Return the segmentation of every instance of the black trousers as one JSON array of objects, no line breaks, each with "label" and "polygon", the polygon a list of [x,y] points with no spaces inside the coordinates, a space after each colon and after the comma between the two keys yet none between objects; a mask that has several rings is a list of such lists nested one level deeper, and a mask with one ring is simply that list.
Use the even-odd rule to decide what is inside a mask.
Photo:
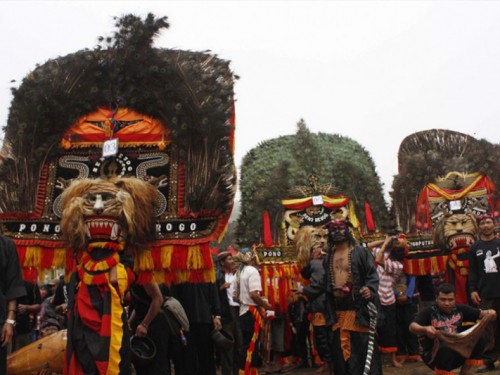
[{"label": "black trousers", "polygon": [[410,303],[400,304],[396,304],[397,339],[397,344],[398,348],[397,355],[407,355],[412,356],[419,355],[419,346],[417,337],[409,331],[409,325],[412,323],[417,312],[417,303],[414,301]]},{"label": "black trousers", "polygon": [[184,359],[184,363],[186,366],[188,375],[216,375],[215,354],[214,344],[210,336],[213,329],[213,324],[199,323],[190,323],[190,331],[186,333],[187,343],[187,347],[185,351],[186,356]]},{"label": "black trousers", "polygon": [[169,366],[167,370],[166,375],[172,375],[171,363],[174,367],[174,371],[175,375],[188,375],[188,367],[185,360],[192,361],[192,359],[189,359],[186,353],[187,351],[187,346],[183,345],[180,334],[178,335],[168,335],[168,352]]},{"label": "black trousers", "polygon": [[296,333],[294,337],[295,354],[300,357],[302,365],[308,367],[309,365],[309,358],[313,356],[309,351],[309,347],[311,346],[309,342],[310,333],[309,329],[310,323],[306,316],[302,321],[295,325]]},{"label": "black trousers", "polygon": [[315,343],[316,349],[321,360],[325,362],[332,362],[331,348],[331,344],[333,333],[331,326],[314,326],[313,329]]},{"label": "black trousers", "polygon": [[396,315],[396,304],[392,304],[390,305],[381,305],[381,311],[383,317],[381,323],[377,328],[378,337],[379,341],[379,347],[389,352],[397,352],[397,334]]},{"label": "black trousers", "polygon": [[[368,346],[369,335],[368,333],[350,332],[351,340],[351,357],[346,362],[344,359],[341,347],[340,334],[340,330],[338,329],[333,332],[332,352],[334,371],[335,375],[360,375],[364,373]],[[382,375],[382,370],[380,356],[376,341],[374,345],[373,355],[369,375]]]},{"label": "black trousers", "polygon": [[[4,375],[7,374],[6,368],[6,364],[7,360],[6,359],[7,354],[7,350],[5,347],[1,347],[0,345],[0,375]],[[1,324],[0,327],[1,329]]]},{"label": "black trousers", "polygon": [[492,364],[499,358],[500,354],[500,299],[492,299],[488,300],[486,299],[482,299],[481,304],[481,310],[491,309],[495,310],[497,314],[497,318],[493,325],[493,331],[495,344],[492,350],[485,352],[483,357],[486,364]]},{"label": "black trousers", "polygon": [[156,355],[152,362],[144,366],[135,365],[136,375],[146,375],[167,374],[170,367],[168,342],[170,334],[168,325],[162,314],[158,314],[150,324],[147,335],[155,343],[156,349]]},{"label": "black trousers", "polygon": [[234,345],[228,350],[219,349],[218,351],[220,356],[221,366],[221,371],[222,375],[238,375],[239,365],[239,360],[241,357],[242,335],[239,320],[239,306],[230,306],[229,309],[231,321],[223,324],[222,329],[232,335],[234,339]]}]

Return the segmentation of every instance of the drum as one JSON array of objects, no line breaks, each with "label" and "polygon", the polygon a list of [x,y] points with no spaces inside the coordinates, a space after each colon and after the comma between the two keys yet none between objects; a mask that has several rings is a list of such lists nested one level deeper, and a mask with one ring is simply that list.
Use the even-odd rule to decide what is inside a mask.
[{"label": "drum", "polygon": [[65,360],[65,353],[67,341],[67,330],[61,330],[32,343],[10,354],[7,358],[7,373],[10,375],[31,375],[35,372],[45,369],[58,374],[62,374]]}]

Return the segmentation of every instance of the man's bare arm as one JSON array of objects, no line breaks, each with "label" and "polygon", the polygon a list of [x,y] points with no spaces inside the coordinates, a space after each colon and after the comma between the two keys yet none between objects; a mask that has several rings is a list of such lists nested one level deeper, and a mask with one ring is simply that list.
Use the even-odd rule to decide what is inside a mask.
[{"label": "man's bare arm", "polygon": [[418,336],[426,336],[431,339],[435,338],[436,331],[434,327],[430,326],[423,326],[415,322],[412,322],[409,327],[410,332]]},{"label": "man's bare arm", "polygon": [[272,308],[270,304],[261,296],[259,291],[250,291],[249,294],[252,300],[259,306],[263,307],[267,310],[271,310]]}]

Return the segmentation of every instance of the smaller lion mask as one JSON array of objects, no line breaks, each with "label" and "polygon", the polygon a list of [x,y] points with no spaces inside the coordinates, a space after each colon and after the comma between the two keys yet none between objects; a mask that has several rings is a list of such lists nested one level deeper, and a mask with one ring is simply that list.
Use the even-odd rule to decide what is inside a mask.
[{"label": "smaller lion mask", "polygon": [[318,247],[325,251],[328,247],[328,230],[320,227],[307,226],[303,226],[297,231],[295,238],[295,244],[297,251],[297,261],[299,265],[303,267],[310,263],[311,255],[312,250]]}]

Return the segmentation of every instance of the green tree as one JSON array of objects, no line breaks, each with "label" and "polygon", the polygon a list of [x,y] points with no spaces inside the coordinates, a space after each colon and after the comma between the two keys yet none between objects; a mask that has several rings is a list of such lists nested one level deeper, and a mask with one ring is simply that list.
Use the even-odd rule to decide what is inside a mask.
[{"label": "green tree", "polygon": [[283,210],[280,199],[287,198],[291,188],[298,186],[307,185],[307,177],[312,174],[318,175],[320,183],[330,183],[336,186],[340,192],[349,196],[357,205],[358,216],[364,222],[364,201],[370,201],[376,221],[381,227],[387,218],[387,212],[380,179],[375,170],[375,166],[368,152],[356,142],[349,138],[337,134],[311,133],[302,119],[297,123],[297,131],[295,135],[278,137],[262,143],[247,153],[243,160],[241,168],[241,211],[238,221],[236,237],[241,244],[262,243],[263,229],[263,213],[266,209],[270,214],[274,242],[282,240],[282,220]]}]

